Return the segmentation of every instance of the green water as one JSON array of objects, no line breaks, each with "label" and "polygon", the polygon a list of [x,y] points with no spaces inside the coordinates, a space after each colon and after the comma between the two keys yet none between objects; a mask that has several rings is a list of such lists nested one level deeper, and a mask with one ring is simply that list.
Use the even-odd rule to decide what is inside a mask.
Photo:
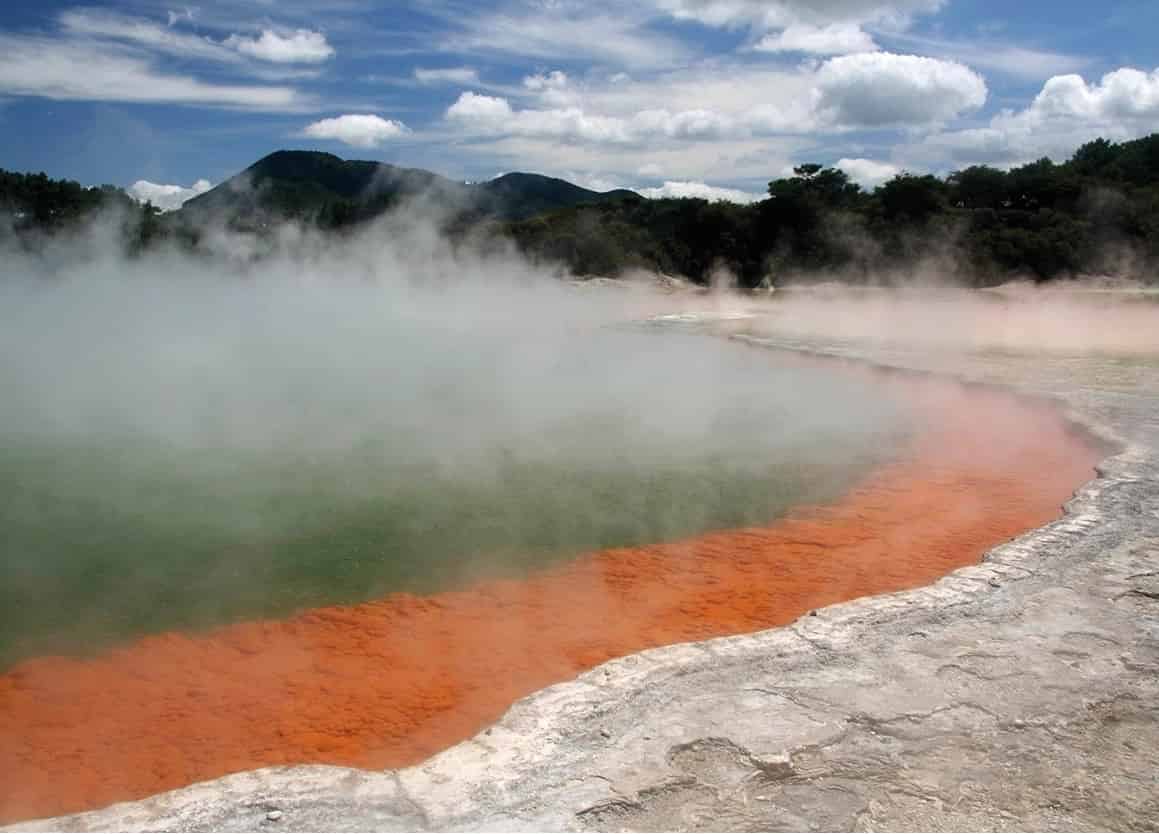
[{"label": "green water", "polygon": [[[278,615],[309,606],[366,599],[394,591],[431,591],[459,585],[476,577],[517,574],[586,550],[670,539],[706,530],[766,523],[796,503],[832,498],[871,463],[871,456],[839,466],[786,460],[759,467],[738,467],[712,460],[643,469],[563,469],[543,464],[508,461],[488,483],[460,483],[416,472],[389,480],[355,460],[345,472],[291,462],[245,478],[193,481],[174,476],[189,462],[168,454],[143,458],[140,450],[7,450],[0,462],[1,482],[15,495],[3,510],[6,555],[0,594],[0,632],[4,662],[26,654],[79,650],[138,634],[176,628],[194,628],[253,616]],[[351,479],[366,485],[366,492],[348,492]]]},{"label": "green water", "polygon": [[[426,592],[456,587],[484,577],[517,576],[592,549],[673,539],[709,530],[768,523],[796,504],[834,498],[869,469],[894,454],[905,423],[872,386],[839,375],[779,365],[771,355],[704,337],[651,334],[608,334],[616,365],[607,366],[609,345],[565,350],[542,367],[480,376],[477,356],[464,350],[416,375],[374,376],[386,360],[367,362],[347,380],[334,383],[334,374],[268,369],[262,374],[235,374],[226,394],[204,383],[190,383],[199,397],[159,411],[124,376],[108,397],[104,386],[71,385],[63,372],[51,389],[17,380],[26,395],[0,427],[0,667],[42,653],[84,654],[142,634],[282,615],[313,606],[360,601],[399,591]],[[61,385],[72,392],[70,416],[62,419]],[[490,369],[513,363],[491,351],[483,353]],[[196,432],[171,418],[196,412]],[[108,367],[123,368],[124,354]],[[154,375],[141,390],[155,390]]]}]

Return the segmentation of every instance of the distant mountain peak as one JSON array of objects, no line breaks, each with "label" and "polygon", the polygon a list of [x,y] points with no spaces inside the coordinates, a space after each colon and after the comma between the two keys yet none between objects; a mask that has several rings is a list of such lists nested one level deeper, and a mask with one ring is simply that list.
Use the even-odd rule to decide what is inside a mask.
[{"label": "distant mountain peak", "polygon": [[258,214],[298,216],[334,211],[350,212],[367,217],[386,210],[403,198],[427,194],[474,213],[516,220],[585,203],[640,196],[623,189],[610,192],[597,192],[558,178],[530,172],[509,172],[486,182],[460,183],[423,169],[405,168],[377,161],[347,160],[323,151],[283,149],[270,153],[215,188],[187,202],[183,210],[190,215],[220,215],[236,217]]}]

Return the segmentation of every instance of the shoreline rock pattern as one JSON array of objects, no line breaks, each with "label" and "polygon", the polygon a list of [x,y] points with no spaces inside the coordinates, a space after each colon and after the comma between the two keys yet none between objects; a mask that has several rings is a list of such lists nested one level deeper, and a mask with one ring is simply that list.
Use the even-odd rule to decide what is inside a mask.
[{"label": "shoreline rock pattern", "polygon": [[798,349],[919,371],[952,372],[961,378],[1061,400],[1079,423],[1120,447],[1067,505],[1067,516],[989,551],[982,564],[957,570],[931,586],[831,606],[771,631],[656,649],[622,658],[517,702],[493,727],[413,768],[385,773],[317,766],[262,769],[77,816],[20,824],[7,830],[877,830],[1004,830],[1153,829],[1159,827],[1159,365],[1108,358],[954,357],[764,340],[770,347]]}]

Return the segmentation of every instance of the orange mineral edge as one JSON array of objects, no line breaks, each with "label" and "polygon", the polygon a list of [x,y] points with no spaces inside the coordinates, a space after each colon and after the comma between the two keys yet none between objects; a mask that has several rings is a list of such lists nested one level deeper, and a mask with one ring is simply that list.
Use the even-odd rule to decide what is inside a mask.
[{"label": "orange mineral edge", "polygon": [[955,568],[977,562],[990,547],[1055,518],[1075,488],[1090,478],[1100,453],[1066,425],[1056,411],[992,391],[883,375],[883,381],[915,411],[920,427],[901,460],[878,469],[833,505],[802,509],[768,527],[714,532],[681,541],[597,552],[521,580],[483,581],[465,590],[421,596],[399,594],[363,604],[311,609],[285,620],[241,623],[198,634],[167,633],[143,638],[90,659],[38,658],[19,663],[0,678],[0,822],[70,813],[137,798],[237,771],[278,764],[327,763],[377,769],[412,765],[480,731],[519,698],[613,658],[662,645],[777,627],[825,604],[927,584]]}]

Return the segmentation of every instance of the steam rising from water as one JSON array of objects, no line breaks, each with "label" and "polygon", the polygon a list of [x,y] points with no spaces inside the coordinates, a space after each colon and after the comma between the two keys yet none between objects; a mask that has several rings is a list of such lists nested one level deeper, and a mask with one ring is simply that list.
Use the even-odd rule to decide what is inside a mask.
[{"label": "steam rising from water", "polygon": [[533,271],[513,256],[456,253],[425,225],[393,219],[357,238],[329,243],[288,228],[268,256],[191,259],[167,252],[127,261],[87,241],[88,258],[66,249],[20,261],[15,276],[0,285],[0,480],[10,497],[0,518],[6,530],[0,657],[176,626],[196,625],[405,590],[425,590],[481,575],[515,570],[587,549],[674,538],[702,530],[768,522],[798,501],[831,498],[867,466],[887,456],[900,426],[892,407],[871,385],[777,365],[764,353],[693,333],[656,333],[633,322],[667,305],[644,292],[587,292]]},{"label": "steam rising from water", "polygon": [[794,289],[778,293],[772,303],[743,305],[756,330],[788,337],[891,345],[947,352],[1002,351],[1052,355],[1094,353],[1136,356],[1159,354],[1159,293],[1144,290],[1107,288],[1079,282],[1045,286],[1011,285],[993,290],[972,291],[949,288],[900,290],[896,291],[829,286],[820,290]]}]

